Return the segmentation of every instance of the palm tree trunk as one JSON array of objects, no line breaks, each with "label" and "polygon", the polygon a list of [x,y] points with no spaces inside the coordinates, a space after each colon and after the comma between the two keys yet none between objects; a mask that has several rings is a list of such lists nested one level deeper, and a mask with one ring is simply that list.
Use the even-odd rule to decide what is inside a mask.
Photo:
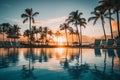
[{"label": "palm tree trunk", "polygon": [[30,61],[31,49],[32,51],[31,47],[32,49],[31,45],[32,47],[31,43],[32,37],[31,24],[31,17],[29,18],[29,22],[30,34],[30,44],[29,42],[30,46],[29,45],[30,49],[29,52],[30,50],[29,55],[29,73],[30,71],[30,65],[31,67],[30,62]]},{"label": "palm tree trunk", "polygon": [[4,32],[3,34],[3,44],[4,42]]},{"label": "palm tree trunk", "polygon": [[118,31],[118,35],[120,38],[120,34],[119,29],[120,31],[119,22],[119,11],[117,10],[116,12],[117,16],[117,21]]},{"label": "palm tree trunk", "polygon": [[105,53],[104,64],[103,73],[104,75],[103,76],[104,78],[105,76],[104,77],[105,74],[106,68],[106,51],[105,49]]},{"label": "palm tree trunk", "polygon": [[31,25],[31,18],[29,18],[29,22],[30,34],[30,47],[31,45],[32,36]]},{"label": "palm tree trunk", "polygon": [[79,41],[78,39],[79,43],[79,45],[81,45],[80,40],[80,38],[78,28],[76,23],[77,34],[78,36]]},{"label": "palm tree trunk", "polygon": [[113,39],[113,33],[111,21],[111,9],[109,9],[109,17],[110,17],[109,21],[111,34],[111,38]]},{"label": "palm tree trunk", "polygon": [[81,38],[80,42],[82,46],[82,30],[80,25],[80,40]]},{"label": "palm tree trunk", "polygon": [[101,18],[101,20],[103,29],[105,40],[107,40],[106,34],[105,31],[104,24],[102,20]]},{"label": "palm tree trunk", "polygon": [[[80,36],[81,40],[80,41],[82,47],[82,30],[80,25]],[[82,48],[80,48],[81,60],[81,66],[82,64]]]},{"label": "palm tree trunk", "polygon": [[67,34],[67,30],[65,28],[65,32],[67,41],[67,47],[68,45],[68,41]]},{"label": "palm tree trunk", "polygon": [[73,32],[72,34],[72,44],[73,42]]}]

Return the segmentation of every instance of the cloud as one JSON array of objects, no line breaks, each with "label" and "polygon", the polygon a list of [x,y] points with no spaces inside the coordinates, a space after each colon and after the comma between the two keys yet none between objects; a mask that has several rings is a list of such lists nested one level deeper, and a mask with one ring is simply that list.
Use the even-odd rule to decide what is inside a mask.
[{"label": "cloud", "polygon": [[[64,20],[68,17],[64,16],[63,16],[61,17],[54,18],[43,20],[35,20],[35,23],[31,25],[39,27],[40,26],[44,26],[42,27],[47,26],[50,28],[52,28],[53,32],[54,31],[59,28],[54,28],[57,27],[64,22],[66,21]],[[27,22],[23,24],[23,19],[7,18],[4,18],[6,21],[11,22],[14,24],[19,24],[17,25],[21,26],[21,27],[24,31],[26,28],[24,27],[29,25],[29,24],[28,20]]]},{"label": "cloud", "polygon": [[61,16],[63,17],[51,18],[53,19],[48,19],[42,22],[44,23],[51,24],[60,22],[64,22],[67,17],[65,16]]},{"label": "cloud", "polygon": [[[10,21],[16,24],[23,25],[23,24],[22,20],[11,18],[4,18],[5,20]],[[27,24],[29,23],[24,23]]]}]

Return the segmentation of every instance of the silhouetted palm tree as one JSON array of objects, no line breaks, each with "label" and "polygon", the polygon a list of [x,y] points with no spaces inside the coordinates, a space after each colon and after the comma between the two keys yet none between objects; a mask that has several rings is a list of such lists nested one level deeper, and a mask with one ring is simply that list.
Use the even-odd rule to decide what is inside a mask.
[{"label": "silhouetted palm tree", "polygon": [[57,38],[57,46],[59,42],[58,37],[61,36],[60,30],[59,32],[58,30],[55,34],[55,35]]},{"label": "silhouetted palm tree", "polygon": [[[73,23],[75,26],[78,34],[78,39],[79,39],[79,45],[81,45],[81,43],[80,43],[80,36],[79,35],[78,25],[80,25],[80,31],[81,31],[81,26],[84,26],[87,23],[85,22],[85,18],[81,18],[81,15],[84,14],[81,12],[79,13],[78,10],[74,11],[70,13],[68,19],[65,20],[68,22],[68,25],[69,23]],[[83,24],[84,24],[84,25]]]},{"label": "silhouetted palm tree", "polygon": [[4,36],[7,31],[8,31],[11,26],[9,23],[2,23],[1,26],[2,28],[1,29],[3,36],[3,43],[4,41]]},{"label": "silhouetted palm tree", "polygon": [[98,9],[93,12],[90,13],[96,16],[94,16],[89,18],[88,21],[88,22],[92,20],[94,20],[93,25],[95,25],[97,20],[100,18],[101,20],[103,30],[104,34],[105,40],[107,39],[105,30],[104,23],[105,23],[104,18],[105,17],[104,13],[105,13],[104,9],[100,8],[102,9]]},{"label": "silhouetted palm tree", "polygon": [[11,29],[10,27],[11,31],[11,32],[9,36],[12,38],[14,38],[14,42],[16,42],[16,39],[19,38],[20,34],[20,30],[21,28],[17,25],[13,25]]},{"label": "silhouetted palm tree", "polygon": [[112,14],[111,11],[113,8],[113,0],[103,0],[99,1],[100,5],[96,8],[101,8],[101,7],[105,9],[105,10],[109,12],[107,14],[109,15],[108,19],[109,18],[110,29],[111,33],[111,37],[113,40],[113,33],[111,20],[113,20],[111,17]]},{"label": "silhouetted palm tree", "polygon": [[49,37],[49,42],[52,41],[53,41],[53,34],[54,34],[52,30],[50,30],[48,31]]},{"label": "silhouetted palm tree", "polygon": [[60,30],[65,30],[65,33],[67,41],[67,47],[69,45],[68,40],[67,29],[69,28],[68,24],[64,23],[60,25]]},{"label": "silhouetted palm tree", "polygon": [[118,30],[118,35],[120,38],[120,28],[119,21],[119,17],[120,5],[120,0],[113,0],[113,9],[116,14],[117,18],[117,24],[118,28],[117,26]]},{"label": "silhouetted palm tree", "polygon": [[23,36],[28,38],[28,42],[29,44],[30,33],[30,29],[29,31],[28,29],[24,31]]},{"label": "silhouetted palm tree", "polygon": [[68,27],[70,28],[68,29],[71,36],[72,34],[72,41],[71,41],[73,44],[74,38],[73,40],[74,31],[72,27]]},{"label": "silhouetted palm tree", "polygon": [[85,29],[87,22],[86,24],[86,19],[85,18],[81,18],[80,16],[79,20],[80,30],[80,37],[81,41],[80,39],[82,45],[82,25]]},{"label": "silhouetted palm tree", "polygon": [[24,13],[20,16],[24,19],[23,22],[24,23],[28,20],[29,20],[29,24],[30,34],[30,46],[31,44],[31,36],[32,38],[31,33],[32,33],[31,30],[32,30],[31,27],[31,22],[34,23],[35,21],[34,22],[34,17],[40,13],[38,12],[33,13],[33,12],[32,8],[29,9],[28,7],[26,10],[25,8],[25,13]]},{"label": "silhouetted palm tree", "polygon": [[48,42],[47,35],[48,35],[48,31],[49,31],[48,27],[44,27],[44,32],[43,30],[45,40],[45,44],[49,43]]}]

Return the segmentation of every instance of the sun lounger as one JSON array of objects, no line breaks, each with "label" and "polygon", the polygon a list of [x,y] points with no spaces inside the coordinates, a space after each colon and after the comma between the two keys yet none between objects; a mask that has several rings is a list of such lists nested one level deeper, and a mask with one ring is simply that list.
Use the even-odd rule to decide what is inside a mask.
[{"label": "sun lounger", "polygon": [[3,43],[3,47],[11,47],[12,45],[12,43],[8,41],[6,41]]},{"label": "sun lounger", "polygon": [[102,48],[106,47],[107,42],[105,41],[107,40],[102,40],[101,45]]},{"label": "sun lounger", "polygon": [[114,43],[114,39],[108,39],[107,46],[109,48],[114,48],[115,44]]},{"label": "sun lounger", "polygon": [[98,48],[99,47],[100,47],[101,40],[100,39],[96,39],[93,46]]}]

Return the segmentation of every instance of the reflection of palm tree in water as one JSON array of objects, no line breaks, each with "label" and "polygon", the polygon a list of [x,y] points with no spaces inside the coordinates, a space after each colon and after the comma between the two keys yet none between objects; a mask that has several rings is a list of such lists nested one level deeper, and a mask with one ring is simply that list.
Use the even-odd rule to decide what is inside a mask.
[{"label": "reflection of palm tree in water", "polygon": [[4,55],[0,47],[0,68],[3,68],[8,67],[8,64],[6,56]]},{"label": "reflection of palm tree in water", "polygon": [[111,63],[112,61],[111,69],[111,74],[113,74],[114,70],[113,71],[114,63],[114,55],[115,57],[114,50],[112,49],[108,49],[108,56],[112,58],[112,59]]},{"label": "reflection of palm tree in water", "polygon": [[117,49],[117,53],[119,60],[119,70],[120,68],[120,49]]},{"label": "reflection of palm tree in water", "polygon": [[22,77],[24,78],[28,78],[32,77],[33,79],[37,79],[36,78],[33,73],[34,67],[34,65],[31,66],[31,58],[32,54],[31,56],[32,52],[32,48],[28,48],[30,49],[29,52],[30,50],[29,55],[29,65],[28,70],[25,64],[24,66],[23,64],[22,69]]},{"label": "reflection of palm tree in water", "polygon": [[106,68],[106,48],[104,51],[105,53],[104,64],[103,74],[103,78],[105,78],[105,74]]},{"label": "reflection of palm tree in water", "polygon": [[69,69],[69,63],[67,58],[68,52],[68,47],[66,50],[65,57],[61,62],[60,60],[60,65],[63,66],[64,69]]},{"label": "reflection of palm tree in water", "polygon": [[46,52],[46,48],[45,51],[42,47],[40,53],[39,58],[39,62],[44,62],[42,61],[47,62],[48,61],[48,57]]},{"label": "reflection of palm tree in water", "polygon": [[65,70],[67,68],[69,68],[69,63],[67,57],[68,53],[68,49],[67,47],[65,59],[64,66]]}]

